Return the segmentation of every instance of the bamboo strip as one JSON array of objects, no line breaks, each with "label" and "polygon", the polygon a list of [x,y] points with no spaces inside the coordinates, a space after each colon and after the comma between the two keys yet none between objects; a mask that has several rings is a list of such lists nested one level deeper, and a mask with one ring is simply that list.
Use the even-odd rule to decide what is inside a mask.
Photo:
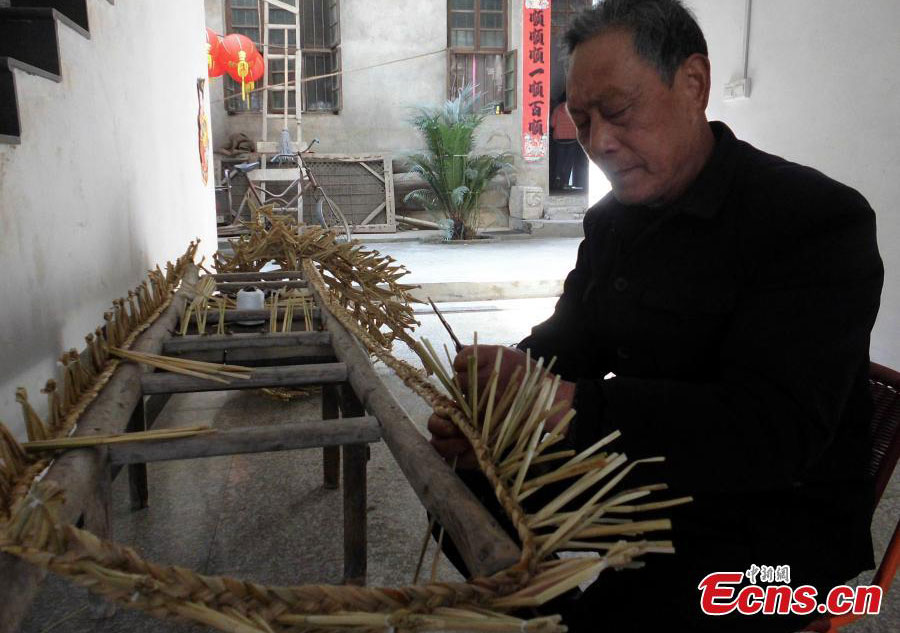
[{"label": "bamboo strip", "polygon": [[107,435],[85,436],[30,441],[24,444],[23,448],[28,452],[50,451],[99,446],[129,442],[154,441],[187,437],[212,433],[216,431],[207,425],[173,429],[165,429]]},{"label": "bamboo strip", "polygon": [[497,387],[499,380],[499,375],[502,365],[503,347],[498,347],[492,372],[488,381],[488,398],[482,428],[482,441],[487,443],[490,435]]},{"label": "bamboo strip", "polygon": [[[549,517],[576,497],[603,479],[611,472],[626,462],[625,456],[621,455],[611,460],[605,467],[598,471],[585,473],[577,482],[572,484],[561,494],[530,517],[529,525]],[[523,492],[520,499],[528,494]]]},{"label": "bamboo strip", "polygon": [[519,470],[512,488],[512,494],[517,497],[522,489],[524,479],[534,457],[535,450],[544,428],[543,420],[532,433],[532,438],[528,446],[526,455]]},{"label": "bamboo strip", "polygon": [[[532,460],[532,465],[535,465],[552,461],[558,461],[575,455],[575,450],[565,450],[543,455],[534,454],[536,455]],[[504,477],[510,477],[517,472],[524,458],[518,455],[515,459],[506,460],[499,469],[499,473]]]},{"label": "bamboo strip", "polygon": [[274,333],[277,332],[277,318],[279,302],[279,295],[280,291],[276,290],[272,295],[271,299],[270,312],[270,317],[269,321],[270,325],[270,333]]},{"label": "bamboo strip", "polygon": [[603,467],[609,462],[609,458],[603,456],[579,463],[562,466],[552,472],[540,476],[529,480],[522,488],[522,492],[527,492],[541,487],[548,484],[553,483],[578,476]]},{"label": "bamboo strip", "polygon": [[478,406],[478,374],[477,351],[477,333],[474,348],[474,353],[467,358],[469,383],[468,387],[469,403],[469,421],[476,429],[479,425]]},{"label": "bamboo strip", "polygon": [[[582,550],[593,551],[604,550],[608,550],[620,545],[621,541],[607,543],[595,541],[569,541],[566,545],[566,549],[575,551]],[[674,554],[675,550],[671,541],[641,541],[642,547],[644,553]]]},{"label": "bamboo strip", "polygon": [[150,360],[161,360],[190,369],[214,371],[221,371],[229,373],[249,373],[253,371],[253,368],[237,365],[230,365],[222,363],[215,363],[171,356],[158,355],[130,350],[114,350],[117,352],[136,358],[144,358]]},{"label": "bamboo strip", "polygon": [[689,503],[693,501],[693,497],[689,496],[684,496],[673,499],[630,506],[619,505],[609,508],[608,512],[617,513],[631,513],[655,511]]},{"label": "bamboo strip", "polygon": [[180,358],[139,353],[113,348],[111,353],[122,358],[174,373],[211,380],[229,385],[230,379],[250,379],[248,373],[252,372],[252,368],[228,365],[222,365]]},{"label": "bamboo strip", "polygon": [[579,539],[592,538],[614,535],[632,535],[641,534],[650,531],[667,530],[671,530],[671,521],[667,519],[659,519],[639,522],[631,522],[617,525],[597,526],[586,528],[580,531],[575,537]]},{"label": "bamboo strip", "polygon": [[226,301],[224,297],[217,299],[218,314],[217,333],[219,335],[225,335],[225,327]]}]

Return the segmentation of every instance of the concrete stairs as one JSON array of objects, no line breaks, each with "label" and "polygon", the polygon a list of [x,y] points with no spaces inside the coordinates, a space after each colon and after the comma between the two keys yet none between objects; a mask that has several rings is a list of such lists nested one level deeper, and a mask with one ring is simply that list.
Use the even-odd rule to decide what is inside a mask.
[{"label": "concrete stairs", "polygon": [[583,229],[582,222],[587,209],[587,194],[583,192],[554,192],[544,199],[544,207],[541,219],[526,220],[510,217],[510,227],[515,229],[522,230],[536,237],[583,237]]},{"label": "concrete stairs", "polygon": [[[58,29],[61,24],[90,40],[87,3],[91,0],[0,0],[0,143],[16,144],[20,142],[21,130],[15,76],[18,71],[40,76],[52,81],[60,82],[62,70],[59,55]],[[111,5],[115,0],[107,0]]]}]

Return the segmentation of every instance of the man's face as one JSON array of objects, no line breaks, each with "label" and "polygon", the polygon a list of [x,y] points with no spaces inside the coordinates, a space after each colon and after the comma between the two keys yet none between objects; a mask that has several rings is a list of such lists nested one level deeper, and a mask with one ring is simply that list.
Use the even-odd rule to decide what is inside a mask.
[{"label": "man's face", "polygon": [[697,174],[698,116],[705,122],[705,96],[692,75],[682,65],[671,88],[660,78],[657,70],[634,52],[632,33],[620,30],[613,30],[578,45],[573,53],[567,79],[568,109],[578,129],[578,140],[592,161],[597,164],[610,181],[614,196],[625,205],[658,205],[671,202],[683,192]]}]

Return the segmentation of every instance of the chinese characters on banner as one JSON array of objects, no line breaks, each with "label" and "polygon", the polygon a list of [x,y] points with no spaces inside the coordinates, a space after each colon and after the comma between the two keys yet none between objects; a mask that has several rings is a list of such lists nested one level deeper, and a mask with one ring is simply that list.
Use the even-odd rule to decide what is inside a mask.
[{"label": "chinese characters on banner", "polygon": [[547,154],[549,143],[549,97],[550,79],[549,74],[550,52],[551,0],[524,0],[523,19],[524,23],[523,38],[524,57],[523,62],[523,155],[524,161],[534,161],[543,159]]}]

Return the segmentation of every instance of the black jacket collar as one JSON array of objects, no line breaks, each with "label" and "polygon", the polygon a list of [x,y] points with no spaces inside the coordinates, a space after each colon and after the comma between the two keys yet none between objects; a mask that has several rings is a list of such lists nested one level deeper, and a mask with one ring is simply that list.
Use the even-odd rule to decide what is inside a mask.
[{"label": "black jacket collar", "polygon": [[738,142],[732,131],[722,122],[715,121],[710,123],[716,142],[712,155],[703,169],[684,195],[672,205],[682,213],[708,219],[716,216],[728,193],[735,175],[738,159],[737,146]]}]

